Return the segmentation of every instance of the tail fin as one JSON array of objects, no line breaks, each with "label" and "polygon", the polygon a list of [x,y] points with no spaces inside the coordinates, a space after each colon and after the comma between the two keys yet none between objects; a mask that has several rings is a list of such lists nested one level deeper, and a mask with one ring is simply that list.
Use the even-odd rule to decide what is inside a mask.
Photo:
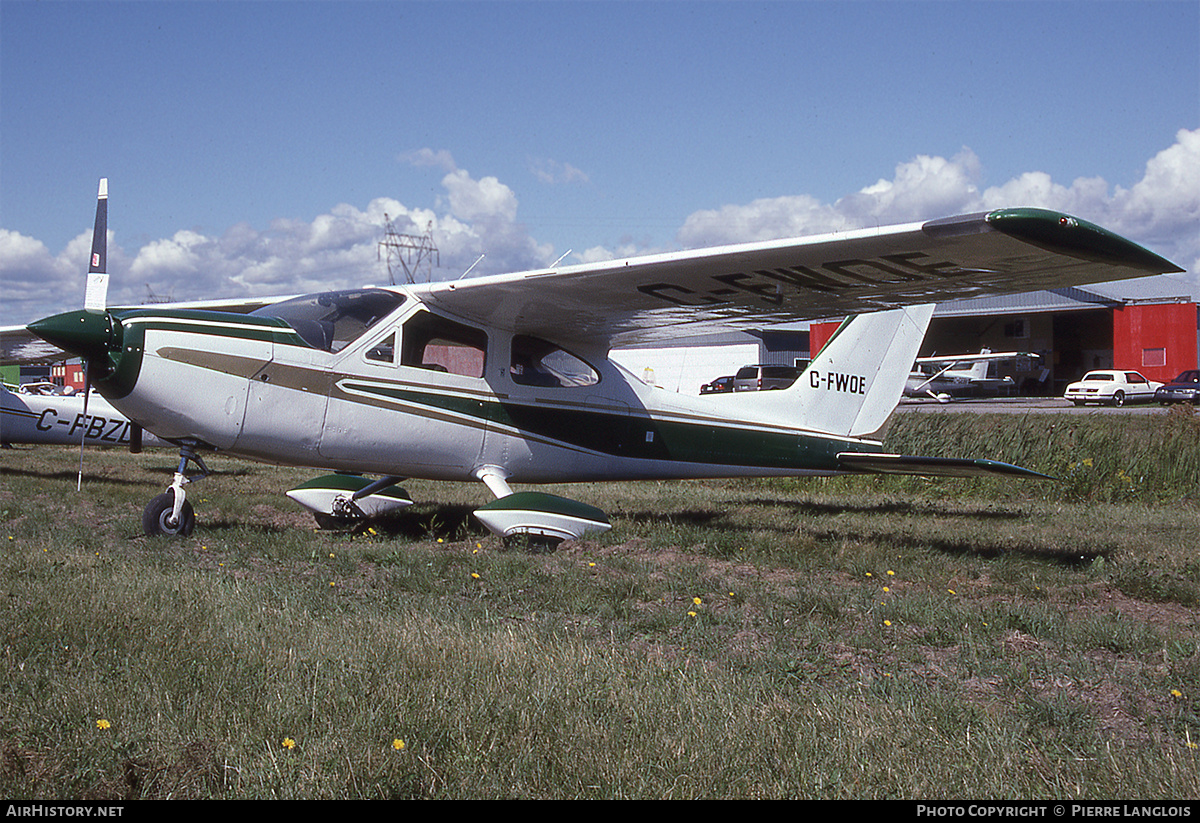
[{"label": "tail fin", "polygon": [[[990,360],[982,359],[977,362],[973,363],[969,373],[972,380],[983,380],[987,378],[988,370],[990,366]],[[979,354],[984,355],[991,355],[991,350],[984,347]]]},{"label": "tail fin", "polygon": [[808,428],[845,436],[867,436],[879,430],[896,407],[933,313],[934,305],[930,304],[854,316],[846,320],[817,354],[788,393],[799,401],[799,411],[792,419]]}]

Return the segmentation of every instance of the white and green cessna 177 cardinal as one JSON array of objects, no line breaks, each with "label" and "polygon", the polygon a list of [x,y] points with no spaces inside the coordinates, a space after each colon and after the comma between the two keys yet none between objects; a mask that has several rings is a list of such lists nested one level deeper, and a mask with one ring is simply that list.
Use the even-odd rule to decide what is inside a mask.
[{"label": "white and green cessna 177 cardinal", "polygon": [[[397,484],[404,478],[481,482],[495,498],[474,513],[494,533],[563,540],[608,527],[606,515],[592,506],[513,485],[591,481],[865,473],[1043,476],[998,461],[892,455],[873,438],[896,406],[938,300],[1030,291],[1181,271],[1170,262],[1092,223],[1039,209],[1006,209],[893,227],[722,247],[447,282],[339,291],[278,300],[246,313],[179,307],[96,308],[67,312],[29,324],[27,330],[57,348],[84,359],[92,385],[132,422],[180,447],[179,467],[172,485],[148,506],[143,521],[148,533],[190,533],[196,519],[184,494],[193,462],[204,474],[204,450],[336,472],[288,493],[323,518],[359,516],[411,503]],[[848,318],[789,390],[686,397],[645,384],[609,358],[610,349],[630,343],[838,316]]]}]

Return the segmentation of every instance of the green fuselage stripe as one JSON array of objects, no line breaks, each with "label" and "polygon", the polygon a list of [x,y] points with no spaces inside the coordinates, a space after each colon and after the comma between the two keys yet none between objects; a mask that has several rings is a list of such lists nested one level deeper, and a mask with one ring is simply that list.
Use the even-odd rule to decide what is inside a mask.
[{"label": "green fuselage stripe", "polygon": [[488,425],[598,453],[632,459],[785,469],[838,470],[838,452],[878,452],[874,444],[823,437],[814,434],[735,427],[716,423],[657,420],[647,416],[466,397],[361,383],[349,383],[346,387],[415,405],[423,406],[482,421]]}]

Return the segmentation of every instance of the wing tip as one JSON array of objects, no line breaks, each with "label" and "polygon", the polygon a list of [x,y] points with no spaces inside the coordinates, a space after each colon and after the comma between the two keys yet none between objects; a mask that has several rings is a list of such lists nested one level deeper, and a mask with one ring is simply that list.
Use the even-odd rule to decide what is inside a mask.
[{"label": "wing tip", "polygon": [[983,218],[987,225],[1012,237],[1050,251],[1094,262],[1124,266],[1140,270],[1148,274],[1177,274],[1186,271],[1174,263],[1115,233],[1082,219],[1063,213],[1046,209],[1021,207],[1000,209],[989,212]]}]

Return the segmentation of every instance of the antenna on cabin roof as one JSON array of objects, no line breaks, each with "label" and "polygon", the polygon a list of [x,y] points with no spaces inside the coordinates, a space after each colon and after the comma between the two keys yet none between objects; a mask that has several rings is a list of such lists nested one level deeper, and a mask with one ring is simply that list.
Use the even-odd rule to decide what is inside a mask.
[{"label": "antenna on cabin roof", "polygon": [[426,283],[432,279],[431,268],[440,264],[440,256],[432,236],[432,222],[428,223],[426,232],[419,236],[398,233],[390,217],[385,212],[385,237],[379,244],[378,256],[385,258],[391,285],[396,285],[397,268],[402,271],[405,283],[414,284],[423,271]]}]

